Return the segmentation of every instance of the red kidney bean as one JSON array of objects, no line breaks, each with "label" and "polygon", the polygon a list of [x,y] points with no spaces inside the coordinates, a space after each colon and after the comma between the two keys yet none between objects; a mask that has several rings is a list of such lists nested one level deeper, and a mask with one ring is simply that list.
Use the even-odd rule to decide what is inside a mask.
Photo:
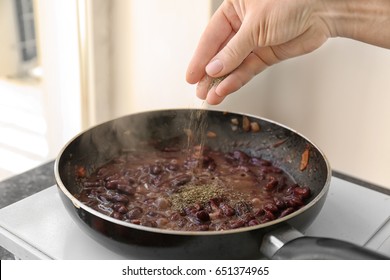
[{"label": "red kidney bean", "polygon": [[129,221],[134,224],[139,225],[141,224],[141,221],[138,219],[133,219]]},{"label": "red kidney bean", "polygon": [[241,216],[245,214],[250,212],[251,210],[249,206],[246,202],[239,202],[235,205],[234,209],[235,207],[235,211],[239,217],[240,216]]},{"label": "red kidney bean", "polygon": [[120,179],[113,179],[106,182],[106,188],[109,189],[115,189],[119,186],[117,185],[128,185],[128,182],[126,180]]},{"label": "red kidney bean", "polygon": [[270,202],[268,203],[267,203],[263,205],[263,209],[269,211],[273,213],[275,213],[279,211],[279,209],[276,205],[276,204]]},{"label": "red kidney bean", "polygon": [[167,169],[170,171],[176,171],[180,169],[180,168],[176,160],[173,160],[167,165]]},{"label": "red kidney bean", "polygon": [[117,212],[113,212],[111,216],[116,219],[122,219],[123,215],[121,213]]},{"label": "red kidney bean", "polygon": [[196,215],[197,219],[198,219],[203,222],[209,221],[210,219],[210,217],[208,213],[204,210],[199,210],[201,211],[196,212]]},{"label": "red kidney bean", "polygon": [[126,195],[116,194],[112,196],[109,200],[117,202],[121,202],[127,204],[129,201],[128,197]]},{"label": "red kidney bean", "polygon": [[117,202],[113,204],[112,208],[114,211],[118,211],[119,208],[126,205],[122,204],[124,203]]},{"label": "red kidney bean", "polygon": [[254,214],[256,217],[260,217],[260,216],[264,215],[265,211],[264,209],[257,209],[254,213]]},{"label": "red kidney bean", "polygon": [[171,186],[178,187],[176,186],[181,186],[191,181],[192,177],[190,175],[186,174],[182,174],[176,177],[171,180]]},{"label": "red kidney bean", "polygon": [[101,186],[102,182],[100,181],[85,181],[83,184],[83,186],[87,188],[90,187],[96,187]]},{"label": "red kidney bean", "polygon": [[304,205],[304,203],[300,197],[292,196],[288,197],[285,200],[286,205],[288,205],[290,207],[298,207]]},{"label": "red kidney bean", "polygon": [[245,221],[243,220],[237,220],[231,223],[230,224],[230,228],[232,229],[239,228],[245,226]]},{"label": "red kidney bean", "polygon": [[[271,161],[264,160],[260,156],[250,156],[245,152],[237,150],[230,153],[225,153],[201,147],[194,147],[194,149],[166,149],[170,152],[161,152],[157,150],[124,153],[85,177],[75,177],[82,189],[81,193],[76,195],[78,199],[90,207],[103,213],[124,221],[139,225],[180,230],[223,230],[260,224],[288,215],[300,208],[311,195],[309,188],[297,185],[282,169],[273,165]],[[204,186],[208,188],[218,187],[222,192],[212,196],[206,191],[187,196],[181,208],[175,208],[171,199],[171,195],[179,195],[185,191],[196,186]]]},{"label": "red kidney bean", "polygon": [[260,223],[258,220],[254,219],[253,219],[248,222],[248,226],[253,226],[261,224]]},{"label": "red kidney bean", "polygon": [[311,196],[310,195],[311,193],[309,188],[305,187],[295,187],[293,191],[295,195],[299,196],[303,198],[307,198]]},{"label": "red kidney bean", "polygon": [[142,216],[143,210],[139,207],[135,207],[131,209],[127,212],[126,216],[131,220],[139,218]]},{"label": "red kidney bean", "polygon": [[141,221],[141,225],[143,226],[150,227],[155,227],[153,228],[157,227],[157,223],[155,221],[151,221],[149,220],[147,221]]},{"label": "red kidney bean", "polygon": [[202,225],[198,225],[197,230],[200,231],[208,231],[209,229],[209,225],[205,224],[200,224]]},{"label": "red kidney bean", "polygon": [[267,191],[271,191],[277,186],[279,182],[276,178],[271,176],[271,178],[270,176],[266,185],[264,187]]},{"label": "red kidney bean", "polygon": [[104,203],[108,203],[111,199],[111,196],[109,199],[106,193],[104,196],[103,194],[99,194],[98,196],[97,194],[97,199],[102,202]]},{"label": "red kidney bean", "polygon": [[213,158],[212,158],[208,156],[204,156],[202,160],[202,167],[207,169],[211,171],[214,171],[216,168],[216,164]]},{"label": "red kidney bean", "polygon": [[270,211],[265,210],[264,215],[265,219],[266,218],[270,221],[275,220],[276,218],[274,214]]},{"label": "red kidney bean", "polygon": [[157,209],[162,210],[167,209],[170,205],[170,203],[166,198],[160,197],[156,199],[154,203],[157,208]]},{"label": "red kidney bean", "polygon": [[288,215],[294,212],[296,210],[292,207],[288,207],[290,208],[287,208],[280,213],[279,217],[283,217]]},{"label": "red kidney bean", "polygon": [[227,204],[223,203],[221,203],[219,207],[222,211],[222,212],[225,216],[230,217],[234,215],[235,215],[235,211],[234,208]]},{"label": "red kidney bean", "polygon": [[162,173],[163,170],[161,166],[157,165],[154,165],[150,167],[150,174],[154,175],[158,175]]},{"label": "red kidney bean", "polygon": [[118,184],[117,189],[121,192],[129,195],[133,195],[136,191],[137,190],[133,187],[128,186],[130,185],[124,184]]},{"label": "red kidney bean", "polygon": [[278,209],[284,209],[286,206],[284,201],[282,201],[284,200],[278,197],[274,197],[274,202]]},{"label": "red kidney bean", "polygon": [[284,193],[288,195],[292,194],[293,193],[295,188],[300,186],[296,185],[298,184],[293,184],[291,185],[287,188],[285,189]]},{"label": "red kidney bean", "polygon": [[249,161],[250,157],[245,153],[239,150],[237,150],[233,152],[233,158],[241,164],[247,163]]}]

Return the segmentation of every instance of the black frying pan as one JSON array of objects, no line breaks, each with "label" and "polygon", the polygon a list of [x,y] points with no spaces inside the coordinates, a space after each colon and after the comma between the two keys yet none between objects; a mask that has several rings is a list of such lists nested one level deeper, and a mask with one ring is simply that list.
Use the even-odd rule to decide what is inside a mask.
[{"label": "black frying pan", "polygon": [[[94,127],[78,135],[63,148],[55,162],[55,176],[61,198],[71,216],[91,237],[108,247],[130,257],[161,259],[244,259],[269,257],[278,258],[351,258],[376,259],[384,257],[348,243],[334,244],[327,239],[303,237],[298,238],[299,232],[291,229],[303,230],[310,225],[322,208],[328,191],[331,177],[331,169],[325,156],[316,146],[303,136],[290,129],[271,121],[252,116],[246,116],[249,120],[259,122],[261,130],[257,132],[246,131],[242,125],[243,115],[210,110],[204,111],[186,109],[153,111],[125,116]],[[75,171],[78,166],[86,166],[89,172],[118,155],[124,149],[134,149],[149,141],[151,149],[158,149],[174,140],[186,146],[187,137],[183,130],[189,127],[190,119],[195,119],[199,112],[206,114],[205,129],[217,133],[217,138],[207,139],[206,146],[226,152],[239,149],[253,156],[259,156],[270,161],[291,175],[299,185],[311,187],[312,195],[308,204],[294,213],[270,222],[256,226],[223,231],[204,232],[164,230],[127,223],[102,214],[83,204],[74,197],[80,190],[75,178]],[[303,152],[309,149],[309,159],[305,169],[300,168]],[[273,242],[276,238],[285,245],[281,248]],[[239,124],[232,124],[233,119],[238,120]]]}]

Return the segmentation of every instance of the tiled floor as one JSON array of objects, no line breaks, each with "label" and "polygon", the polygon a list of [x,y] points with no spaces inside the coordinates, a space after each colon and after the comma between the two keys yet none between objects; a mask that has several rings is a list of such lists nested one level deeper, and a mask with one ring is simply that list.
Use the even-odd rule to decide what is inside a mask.
[{"label": "tiled floor", "polygon": [[30,82],[26,83],[15,81],[0,79],[0,181],[30,169],[46,161],[48,150],[48,146],[46,138],[46,124],[44,116],[42,93],[39,87],[39,84]]}]

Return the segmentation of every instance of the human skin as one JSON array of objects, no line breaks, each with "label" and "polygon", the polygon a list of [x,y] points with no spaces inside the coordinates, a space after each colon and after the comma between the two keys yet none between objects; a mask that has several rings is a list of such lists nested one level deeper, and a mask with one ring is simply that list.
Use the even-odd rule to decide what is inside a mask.
[{"label": "human skin", "polygon": [[191,84],[197,84],[196,94],[200,98],[205,100],[211,105],[219,104],[230,94],[236,91],[268,67],[284,60],[309,53],[317,49],[325,43],[328,38],[335,37],[343,37],[357,40],[374,45],[390,49],[390,0],[244,0],[225,0],[213,16],[203,33],[187,69],[186,80]]}]

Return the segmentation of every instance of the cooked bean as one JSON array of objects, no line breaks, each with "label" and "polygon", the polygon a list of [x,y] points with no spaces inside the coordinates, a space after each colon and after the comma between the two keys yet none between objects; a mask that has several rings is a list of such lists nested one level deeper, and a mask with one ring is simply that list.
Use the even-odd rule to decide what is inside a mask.
[{"label": "cooked bean", "polygon": [[182,174],[178,176],[171,180],[171,186],[177,187],[175,186],[181,186],[191,181],[192,177],[190,175],[186,174]]},{"label": "cooked bean", "polygon": [[121,192],[129,195],[133,195],[136,191],[136,189],[135,188],[130,186],[126,184],[118,184],[117,189]]},{"label": "cooked bean", "polygon": [[170,206],[170,202],[165,198],[162,197],[158,198],[157,198],[154,203],[156,205],[157,209],[162,210],[166,209]]},{"label": "cooked bean", "polygon": [[254,219],[253,219],[248,222],[248,226],[254,226],[260,224],[260,222],[258,220]]},{"label": "cooked bean", "polygon": [[245,221],[241,220],[237,220],[231,223],[230,224],[230,228],[232,229],[239,228],[245,226]]},{"label": "cooked bean", "polygon": [[267,184],[263,187],[268,191],[271,191],[272,190],[277,186],[279,182],[278,181],[275,177],[270,177],[268,180]]},{"label": "cooked bean", "polygon": [[130,219],[136,219],[141,217],[143,212],[143,210],[139,207],[135,207],[131,209],[130,209],[127,214],[127,217]]},{"label": "cooked bean", "polygon": [[269,202],[271,203],[267,203],[263,205],[263,209],[269,211],[273,213],[277,212],[279,210],[277,206],[276,205],[276,204]]},{"label": "cooked bean", "polygon": [[303,198],[307,198],[310,197],[310,189],[306,187],[295,187],[293,191],[295,195],[299,196]]},{"label": "cooked bean", "polygon": [[161,166],[157,165],[154,165],[150,167],[150,173],[153,175],[157,175],[161,174],[163,170]]},{"label": "cooked bean", "polygon": [[296,210],[292,207],[289,207],[282,211],[279,217],[283,217],[288,215],[294,212]]},{"label": "cooked bean", "polygon": [[201,221],[206,222],[204,221],[209,221],[210,219],[209,214],[205,211],[203,210],[199,210],[201,211],[196,212],[196,217]]},{"label": "cooked bean", "polygon": [[234,208],[230,206],[227,204],[224,203],[219,206],[225,216],[231,217],[232,216],[236,213],[235,212]]},{"label": "cooked bean", "polygon": [[251,156],[239,149],[226,153],[199,146],[183,149],[179,149],[174,145],[166,149],[124,153],[87,176],[75,176],[82,190],[76,197],[88,206],[114,218],[134,224],[165,229],[202,231],[207,230],[225,230],[262,224],[290,214],[302,207],[311,195],[310,188],[297,185],[289,175],[270,161],[262,159],[261,155]]}]

